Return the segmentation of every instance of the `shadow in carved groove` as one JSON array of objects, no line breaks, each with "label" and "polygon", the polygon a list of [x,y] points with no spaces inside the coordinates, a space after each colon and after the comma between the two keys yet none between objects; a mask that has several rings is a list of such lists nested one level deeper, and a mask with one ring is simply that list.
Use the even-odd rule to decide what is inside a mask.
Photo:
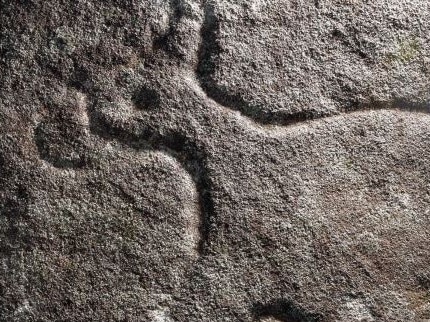
[{"label": "shadow in carved groove", "polygon": [[[198,248],[199,253],[203,255],[207,252],[210,234],[210,227],[215,214],[213,201],[211,197],[211,179],[207,170],[207,159],[203,149],[195,142],[181,133],[173,131],[161,134],[158,128],[147,126],[144,132],[137,136],[130,133],[124,129],[109,122],[93,108],[88,108],[91,132],[109,140],[115,140],[135,149],[140,150],[147,149],[164,151],[180,162],[194,180],[199,196],[199,205],[201,214],[200,241]],[[219,43],[220,22],[216,15],[214,6],[208,2],[204,5],[204,21],[201,27],[201,41],[195,73],[199,84],[208,97],[212,99],[223,107],[239,111],[256,122],[266,124],[290,125],[313,119],[317,119],[331,115],[312,114],[312,112],[296,112],[288,114],[278,115],[268,112],[264,112],[262,108],[249,104],[240,95],[232,95],[226,90],[215,85],[212,76],[215,72],[222,49]],[[253,309],[255,317],[260,319],[271,318],[286,322],[302,321],[306,322],[321,321],[321,316],[307,312],[303,309],[286,300],[280,300],[265,304],[256,304]],[[400,109],[418,112],[429,112],[429,103],[412,104],[403,98],[389,102],[375,102],[359,108],[360,110],[389,109]],[[155,41],[155,46],[162,47],[171,43],[171,38],[176,36],[176,22],[174,22],[167,33]],[[149,93],[136,93],[135,104],[145,108],[144,98]],[[180,9],[175,9],[173,15],[175,20],[180,20],[183,15]],[[179,0],[172,0],[174,7],[178,7]],[[163,48],[168,51],[177,50],[169,48]]]},{"label": "shadow in carved groove", "polygon": [[[110,123],[92,105],[97,105],[97,100],[88,92],[86,98],[90,98],[91,104],[81,108],[78,113],[85,113],[86,124],[79,125],[66,118],[51,113],[50,117],[44,117],[34,130],[34,138],[40,159],[45,160],[57,168],[65,169],[69,168],[76,169],[84,168],[87,164],[86,152],[88,148],[80,138],[88,131],[108,140],[117,141],[124,145],[139,151],[151,150],[156,151],[162,151],[170,156],[180,163],[183,169],[187,171],[195,185],[198,196],[199,225],[198,230],[198,244],[195,249],[200,256],[207,252],[209,240],[209,227],[214,214],[214,208],[211,196],[211,183],[206,168],[206,159],[202,150],[192,141],[180,133],[173,132],[160,134],[157,128],[148,127],[144,132],[138,135],[129,134],[125,129]],[[157,96],[157,103],[159,99],[156,92],[151,90],[149,98],[154,101],[153,96]],[[142,100],[148,98],[147,88],[144,98],[137,97]]]},{"label": "shadow in carved groove", "polygon": [[322,321],[322,317],[318,314],[312,313],[307,312],[302,308],[289,301],[282,299],[277,300],[266,304],[259,303],[255,304],[252,310],[254,315],[257,319],[270,321],[270,319],[278,321],[287,322],[315,322]]},{"label": "shadow in carved groove", "polygon": [[181,58],[185,55],[181,53],[174,40],[178,34],[177,29],[177,25],[182,19],[185,15],[185,12],[183,0],[169,0],[169,5],[172,11],[170,14],[170,22],[168,30],[163,34],[159,36],[154,39],[153,44],[154,49],[162,49],[171,56]]},{"label": "shadow in carved groove", "polygon": [[[263,109],[257,106],[253,106],[249,104],[239,95],[230,94],[227,90],[216,85],[212,77],[219,63],[219,56],[222,52],[222,48],[219,44],[220,22],[215,12],[214,6],[210,3],[206,3],[204,7],[204,16],[200,34],[201,40],[200,47],[198,53],[198,62],[196,70],[196,77],[203,91],[212,99],[222,106],[239,111],[246,116],[264,123],[272,123],[275,121],[274,116],[263,112]],[[305,114],[299,117],[304,118]]]},{"label": "shadow in carved groove", "polygon": [[[275,113],[269,111],[265,111],[262,106],[254,105],[245,101],[241,95],[230,93],[227,89],[217,85],[213,77],[216,71],[222,49],[219,43],[220,25],[220,21],[216,14],[214,4],[208,0],[204,4],[204,17],[200,35],[200,46],[198,54],[198,61],[195,73],[197,81],[207,96],[220,105],[227,108],[240,111],[243,115],[250,118],[255,122],[263,124],[286,126],[306,121],[335,116],[331,113],[324,114],[312,110],[308,111],[285,112]],[[417,103],[413,103],[404,98],[398,98],[387,101],[374,101],[369,103],[361,104],[352,108],[339,111],[339,114],[366,110],[397,109],[407,110],[417,112],[430,112],[430,102]]]},{"label": "shadow in carved groove", "polygon": [[[52,135],[47,128],[46,123],[43,122],[37,126],[34,130],[34,137],[36,145],[38,149],[39,155],[40,158],[50,163],[57,168],[64,168],[62,169],[72,168],[76,169],[83,168],[86,164],[85,156],[81,155],[69,156],[63,156],[58,152],[53,152],[54,149],[50,143]],[[64,140],[71,145],[78,141],[76,137],[68,135],[65,140],[63,136],[59,137]]]},{"label": "shadow in carved groove", "polygon": [[134,135],[121,128],[110,123],[98,112],[94,108],[89,108],[90,130],[93,133],[105,139],[117,141],[131,148],[138,150],[158,150],[166,153],[178,161],[182,166],[190,175],[196,186],[200,214],[199,241],[197,248],[198,255],[205,255],[208,250],[209,238],[211,222],[215,215],[213,202],[211,196],[211,180],[206,169],[206,158],[204,152],[195,143],[180,133],[174,132],[161,134],[156,128],[147,127],[140,135]]}]

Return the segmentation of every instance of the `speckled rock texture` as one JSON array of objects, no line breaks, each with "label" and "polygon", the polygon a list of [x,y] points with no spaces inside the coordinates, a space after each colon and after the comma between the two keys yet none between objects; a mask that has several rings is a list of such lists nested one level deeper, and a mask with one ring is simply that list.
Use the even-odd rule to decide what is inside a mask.
[{"label": "speckled rock texture", "polygon": [[430,2],[419,0],[201,0],[0,0],[0,321],[253,321],[270,322],[430,321]]}]

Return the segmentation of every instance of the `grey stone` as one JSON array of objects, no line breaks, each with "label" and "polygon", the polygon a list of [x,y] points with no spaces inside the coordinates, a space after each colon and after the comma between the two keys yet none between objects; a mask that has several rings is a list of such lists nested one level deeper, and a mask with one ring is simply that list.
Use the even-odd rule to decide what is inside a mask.
[{"label": "grey stone", "polygon": [[78,1],[0,0],[0,321],[425,321],[430,319],[430,180],[429,53],[430,4],[419,0],[374,1],[298,1],[254,0],[250,1],[136,0]]}]

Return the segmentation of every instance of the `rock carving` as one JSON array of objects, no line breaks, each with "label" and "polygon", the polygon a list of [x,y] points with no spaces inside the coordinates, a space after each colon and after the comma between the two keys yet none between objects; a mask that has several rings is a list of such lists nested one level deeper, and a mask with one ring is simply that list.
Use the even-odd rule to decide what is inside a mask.
[{"label": "rock carving", "polygon": [[[66,93],[40,109],[35,121],[33,138],[40,158],[64,174],[61,180],[79,180],[81,175],[93,166],[95,152],[89,148],[89,140],[96,146],[101,142],[105,149],[127,150],[131,154],[159,153],[174,161],[172,167],[178,171],[185,170],[189,177],[184,179],[184,187],[190,196],[182,209],[188,219],[185,239],[191,256],[203,265],[214,254],[211,246],[218,247],[217,253],[223,253],[222,245],[216,244],[212,229],[222,215],[216,207],[214,195],[215,184],[211,166],[211,158],[220,158],[216,149],[205,144],[223,130],[212,124],[209,115],[197,116],[186,106],[169,101],[165,96],[166,85],[153,80],[145,68],[145,55],[130,58],[126,63],[119,63],[107,73],[106,82],[126,89],[119,94],[106,91],[103,87],[104,80],[98,83],[82,68],[75,66],[75,73],[68,79]],[[213,79],[222,49],[220,43],[221,23],[217,13],[214,1],[170,0],[163,4],[169,7],[169,14],[163,18],[163,24],[150,31],[157,35],[152,42],[153,60],[161,65],[156,56],[165,54],[174,61],[180,59],[176,67],[180,70],[159,77],[178,84],[178,95],[188,96],[206,107],[220,110],[218,122],[232,122],[235,117],[240,119],[246,131],[258,130],[264,138],[271,137],[319,122],[336,122],[337,118],[363,115],[390,110],[400,111],[404,114],[429,113],[430,107],[429,102],[418,102],[404,98],[377,100],[334,111],[294,110],[281,113],[273,113],[216,83]],[[323,321],[323,316],[277,294],[275,300],[265,303],[255,302],[249,310],[255,319],[262,321]],[[137,204],[137,192],[127,191],[128,187],[118,183],[107,173],[104,183],[92,182],[95,186],[105,184],[117,194],[124,204]],[[285,193],[287,206],[275,204],[288,214],[291,207],[300,203],[300,193],[318,198],[319,194],[312,191],[313,185],[305,182],[303,191],[289,191]],[[321,253],[328,252],[323,240],[316,240],[312,225],[303,224],[299,229],[307,230],[310,241],[304,238],[302,247],[320,247]],[[155,321],[171,321],[169,309],[153,309],[149,316]],[[373,318],[372,312],[360,300],[352,299],[345,307],[350,310],[365,309],[365,316]],[[370,234],[359,235],[369,246],[369,253],[379,246],[377,238]],[[397,202],[399,208],[408,203],[409,197],[395,190],[392,203]],[[302,217],[317,225],[328,225],[335,215],[329,213],[324,219]],[[210,139],[203,138],[192,122],[204,124],[203,128],[211,133]],[[251,222],[250,227],[263,235],[271,236],[263,226]],[[42,209],[51,209],[49,202],[42,202],[35,211],[36,215],[44,216]],[[288,152],[282,151],[287,159],[304,152],[292,149]],[[196,32],[200,40],[189,39],[183,35],[185,31]],[[393,59],[408,59],[412,54],[408,52],[391,57]],[[178,115],[162,114],[168,108],[178,108]],[[389,294],[382,301],[390,302],[392,297],[404,301],[400,296]],[[334,37],[346,42],[341,31],[333,32]],[[344,168],[354,168],[351,160],[345,160]],[[265,202],[248,198],[249,205]],[[72,265],[65,259],[59,258],[60,265]],[[32,310],[27,302],[23,302],[22,310]],[[367,52],[359,51],[358,55],[365,60]],[[265,182],[276,182],[277,178],[264,178]],[[223,278],[213,274],[212,278],[218,282]],[[354,283],[346,278],[338,283]],[[62,78],[61,71],[54,71],[57,77]],[[390,184],[375,181],[375,186]],[[279,229],[294,229],[279,224]],[[288,173],[285,178],[298,179]],[[27,196],[27,191],[20,191],[20,195]],[[130,234],[136,233],[131,224]],[[255,282],[270,284],[269,280]],[[316,1],[314,6],[319,7],[321,2]],[[62,201],[68,206],[68,201],[65,197]],[[20,208],[11,201],[13,208]],[[195,268],[190,265],[187,269],[191,271]],[[365,190],[362,199],[368,197]],[[301,285],[294,285],[298,291]],[[60,187],[67,186],[61,182]],[[229,229],[228,224],[222,228]],[[11,220],[11,231],[14,224]],[[288,241],[293,244],[298,241]]]}]

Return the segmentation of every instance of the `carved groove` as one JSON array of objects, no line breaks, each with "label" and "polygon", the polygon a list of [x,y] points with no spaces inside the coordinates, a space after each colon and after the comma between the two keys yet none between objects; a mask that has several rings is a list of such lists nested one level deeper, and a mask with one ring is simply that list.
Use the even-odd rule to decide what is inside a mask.
[{"label": "carved groove", "polygon": [[218,42],[220,30],[220,22],[216,15],[213,5],[207,2],[204,7],[204,15],[203,24],[201,30],[201,41],[198,56],[198,63],[196,71],[196,77],[201,87],[207,95],[210,98],[222,106],[235,110],[239,110],[244,115],[252,119],[257,122],[265,124],[271,124],[286,125],[320,117],[321,115],[310,112],[301,112],[276,114],[266,111],[260,106],[254,106],[248,103],[239,95],[230,93],[225,89],[217,86],[211,76],[215,73],[219,57],[222,52],[221,47]]},{"label": "carved groove", "polygon": [[134,135],[119,127],[109,123],[102,115],[93,109],[89,109],[90,129],[91,132],[105,139],[119,142],[129,147],[139,151],[146,150],[156,150],[165,152],[179,162],[185,170],[189,173],[195,184],[198,195],[198,201],[200,214],[199,241],[197,248],[197,252],[201,255],[207,254],[207,247],[209,243],[210,226],[215,214],[214,209],[214,205],[211,196],[211,180],[206,170],[206,157],[200,148],[192,141],[180,133],[173,132],[160,134],[156,129],[148,127],[139,135]]},{"label": "carved groove", "polygon": [[[211,182],[205,167],[205,157],[200,148],[192,141],[180,133],[173,132],[161,134],[156,128],[148,128],[137,136],[127,133],[127,130],[112,124],[105,119],[102,114],[97,112],[93,106],[86,106],[78,112],[85,113],[85,117],[81,116],[85,120],[84,129],[107,140],[116,141],[138,151],[163,151],[178,162],[189,174],[195,184],[198,197],[198,209],[200,216],[198,231],[199,238],[194,238],[199,241],[196,250],[199,255],[205,254],[209,240],[209,226],[214,214],[214,208],[211,196]],[[76,158],[72,158],[62,155],[65,149],[58,146],[58,140],[66,142],[68,152],[73,151],[75,147],[79,146],[79,134],[76,129],[77,127],[67,118],[52,116],[48,119],[43,121],[34,129],[34,138],[39,154],[40,159],[47,161],[53,166],[60,169],[82,169],[88,164],[84,156],[78,154]],[[144,89],[137,93],[135,104],[142,103],[142,108],[146,107],[146,104],[159,104],[159,94],[152,90]],[[132,199],[121,186],[114,184],[110,181],[124,199],[132,203]],[[63,124],[68,131],[62,131]],[[98,104],[95,99],[92,104]],[[148,99],[150,101],[138,101]],[[88,93],[89,98],[92,93]]]},{"label": "carved groove", "polygon": [[65,169],[70,168],[78,169],[86,166],[88,161],[85,152],[85,146],[84,139],[87,135],[88,121],[86,110],[86,96],[78,91],[74,100],[64,102],[64,106],[55,104],[50,108],[44,108],[39,116],[41,118],[38,123],[33,132],[34,140],[38,150],[39,158],[48,162],[57,168]]},{"label": "carved groove", "polygon": [[295,322],[318,322],[322,320],[322,317],[318,314],[306,312],[304,309],[294,304],[293,302],[282,299],[277,300],[266,304],[257,303],[253,308],[254,316],[261,321],[270,321]]},{"label": "carved groove", "polygon": [[174,40],[177,35],[177,26],[178,22],[182,19],[184,15],[184,11],[183,4],[182,0],[169,0],[169,5],[173,12],[170,15],[170,24],[168,29],[166,33],[158,37],[153,41],[153,45],[154,49],[160,49],[164,51],[171,56],[181,58],[183,57],[183,55],[175,44]]},{"label": "carved groove", "polygon": [[[191,139],[180,133],[173,131],[169,133],[161,133],[157,127],[148,126],[137,136],[127,132],[127,130],[109,122],[92,107],[87,107],[86,112],[89,116],[89,127],[91,132],[109,140],[114,140],[138,150],[162,150],[177,160],[192,177],[197,187],[201,218],[199,232],[201,237],[198,248],[200,254],[206,253],[210,237],[210,227],[215,216],[214,205],[211,195],[211,189],[212,183],[206,167],[207,158],[204,153],[204,149]],[[285,126],[298,124],[307,121],[336,116],[308,111],[303,111],[280,114],[265,112],[258,106],[253,106],[245,101],[240,95],[231,95],[224,89],[216,85],[212,78],[213,73],[215,72],[222,49],[219,44],[220,22],[216,15],[214,6],[209,0],[203,4],[204,16],[200,34],[201,39],[194,79],[207,97],[224,108],[240,111],[243,116],[254,122],[265,125],[278,125]],[[350,109],[338,112],[341,114],[346,114],[359,111],[389,109],[399,109],[417,112],[429,112],[430,108],[429,102],[414,104],[402,98],[387,102],[373,102]],[[79,167],[85,166],[85,160],[79,159],[71,163],[52,159],[46,149],[46,145],[43,139],[43,132],[41,127],[35,130],[36,142],[41,158],[60,168]],[[177,36],[177,24],[184,16],[183,2],[179,0],[171,0],[170,4],[173,9],[172,17],[173,21],[167,34],[154,42],[167,43],[173,43],[171,38]],[[137,108],[148,109],[156,107],[160,104],[158,95],[154,90],[144,90],[135,93],[132,100]],[[81,89],[80,79],[75,83],[70,84],[79,89],[84,90],[89,97],[94,95],[95,90],[91,84]]]},{"label": "carved groove", "polygon": [[36,127],[34,131],[34,136],[36,145],[38,149],[39,154],[39,158],[48,162],[53,166],[57,168],[64,169],[72,168],[73,169],[80,169],[86,166],[86,161],[84,156],[66,157],[54,156],[51,151],[52,147],[49,141],[49,135],[42,124]]},{"label": "carved groove", "polygon": [[[209,0],[204,3],[204,17],[200,35],[201,39],[200,44],[197,67],[195,71],[196,78],[198,83],[207,96],[218,104],[226,108],[233,110],[238,110],[244,116],[249,118],[254,122],[264,125],[270,125],[287,126],[307,121],[336,116],[336,114],[330,113],[323,113],[316,111],[279,112],[273,113],[269,111],[265,111],[262,106],[253,105],[245,101],[241,95],[228,93],[228,90],[217,85],[213,78],[219,59],[222,49],[219,43],[220,23],[213,5]],[[400,97],[389,101],[372,101],[368,103],[360,104],[339,110],[338,114],[370,110],[395,109],[407,110],[415,112],[424,112],[428,113],[430,110],[430,102],[414,103],[405,98]]]}]

